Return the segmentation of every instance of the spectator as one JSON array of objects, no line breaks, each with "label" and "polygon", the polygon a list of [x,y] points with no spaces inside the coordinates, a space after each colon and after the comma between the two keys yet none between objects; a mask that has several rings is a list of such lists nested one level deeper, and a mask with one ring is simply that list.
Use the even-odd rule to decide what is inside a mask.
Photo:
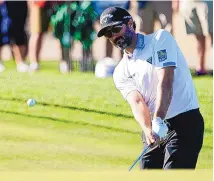
[{"label": "spectator", "polygon": [[150,34],[154,32],[154,25],[156,18],[158,18],[160,22],[161,26],[162,29],[166,29],[167,30],[173,34],[172,17],[173,12],[172,7],[172,1],[138,1],[139,15],[142,19],[143,21],[143,25],[140,30],[146,34]]},{"label": "spectator", "polygon": [[186,30],[187,34],[194,34],[197,40],[198,64],[196,67],[195,74],[199,76],[209,74],[207,73],[212,74],[212,71],[210,72],[205,69],[205,63],[206,43],[206,37],[208,34],[211,38],[211,44],[213,47],[213,2],[211,1],[180,1],[180,4],[178,1],[177,7],[185,19]]},{"label": "spectator", "polygon": [[[0,7],[0,19],[1,23],[0,44],[0,51],[2,47],[2,46],[8,44],[10,44],[12,51],[12,53],[15,59],[17,67],[17,71],[20,72],[27,72],[28,70],[28,65],[24,62],[27,52],[27,36],[25,30],[25,25],[27,14],[27,2],[25,1],[8,1],[4,2],[1,2]],[[3,71],[5,68],[1,61],[0,66],[0,71]]]},{"label": "spectator", "polygon": [[39,70],[39,56],[41,49],[43,37],[44,33],[48,31],[51,15],[53,15],[54,12],[52,8],[54,3],[56,3],[56,1],[29,1],[30,15],[30,32],[31,34],[29,42],[29,53],[30,65],[30,69],[31,71],[35,71]]},{"label": "spectator", "polygon": [[[92,2],[92,6],[93,6],[95,10],[98,15],[97,21],[96,24],[100,24],[99,22],[99,18],[102,13],[104,10],[105,9],[111,6],[117,6],[125,9],[128,10],[130,6],[130,2],[129,0],[117,1],[112,0],[108,1],[99,0],[97,1],[98,0],[94,1],[94,0]],[[106,43],[106,57],[108,57],[112,58],[113,48],[113,47],[109,40],[107,40]],[[100,25],[99,26],[100,28]],[[122,52],[121,53],[122,55]]]},{"label": "spectator", "polygon": [[74,40],[80,41],[82,45],[83,51],[82,50],[83,56],[82,61],[80,61],[80,71],[93,71],[92,54],[91,48],[95,35],[93,28],[93,22],[96,18],[96,14],[93,9],[89,1],[74,1],[70,2],[65,2],[62,6],[57,8],[56,14],[52,16],[51,21],[53,25],[54,29],[54,34],[59,40],[61,45],[64,64],[61,65],[61,69],[64,73],[72,70],[71,64],[70,55],[69,56],[71,46]]}]

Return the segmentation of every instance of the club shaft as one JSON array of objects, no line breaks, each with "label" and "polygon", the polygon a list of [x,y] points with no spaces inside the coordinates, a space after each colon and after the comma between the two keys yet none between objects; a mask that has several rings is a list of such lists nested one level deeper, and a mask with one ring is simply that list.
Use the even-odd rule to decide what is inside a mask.
[{"label": "club shaft", "polygon": [[150,146],[147,146],[136,160],[131,166],[129,169],[130,172],[132,169],[136,164],[142,157],[150,148]]},{"label": "club shaft", "polygon": [[[137,159],[131,166],[129,169],[130,172],[134,166],[135,166],[138,161],[142,159],[143,155],[145,154],[150,150],[154,149],[158,146],[161,146],[159,145],[165,142],[163,141],[167,138],[163,138],[161,139],[157,142],[151,144],[145,148]],[[168,133],[168,137],[169,137],[175,133],[174,129],[172,132]]]}]

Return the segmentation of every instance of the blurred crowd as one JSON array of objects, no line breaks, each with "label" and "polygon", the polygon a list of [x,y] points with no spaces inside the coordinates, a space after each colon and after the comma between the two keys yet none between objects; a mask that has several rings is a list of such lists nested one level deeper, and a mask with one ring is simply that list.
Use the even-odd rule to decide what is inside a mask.
[{"label": "blurred crowd", "polygon": [[[198,75],[206,75],[208,72],[205,67],[205,58],[206,46],[207,37],[211,37],[211,48],[213,44],[213,1],[195,1],[191,0],[173,1],[139,1],[135,0],[131,1],[116,1],[112,0],[104,1],[100,0],[82,1],[0,1],[0,72],[4,71],[5,67],[1,57],[1,50],[4,45],[9,45],[16,64],[17,72],[35,72],[40,70],[40,59],[39,57],[45,32],[52,31],[54,36],[57,40],[61,55],[59,62],[59,71],[62,73],[67,73],[73,70],[71,55],[71,50],[74,41],[79,41],[82,45],[82,59],[78,61],[80,71],[84,72],[89,71],[95,71],[94,60],[92,53],[92,45],[96,38],[96,33],[99,28],[99,18],[104,9],[111,6],[117,6],[128,10],[136,21],[137,27],[137,31],[147,34],[153,33],[156,19],[160,22],[160,27],[167,30],[173,34],[175,30],[173,26],[173,12],[179,13],[184,17],[187,34],[193,34],[197,42],[197,56],[195,73]],[[113,48],[110,42],[106,40],[106,45],[105,60],[109,61],[112,57]],[[26,57],[28,57],[29,63],[26,62]],[[95,60],[101,63],[102,60]],[[109,74],[113,72],[111,70]]]}]

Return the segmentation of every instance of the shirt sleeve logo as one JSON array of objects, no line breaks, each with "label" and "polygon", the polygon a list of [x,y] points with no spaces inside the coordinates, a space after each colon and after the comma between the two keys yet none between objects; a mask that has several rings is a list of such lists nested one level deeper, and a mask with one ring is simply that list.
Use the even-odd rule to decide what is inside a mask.
[{"label": "shirt sleeve logo", "polygon": [[152,64],[152,57],[151,57],[146,60],[146,61],[151,64]]},{"label": "shirt sleeve logo", "polygon": [[162,62],[166,60],[167,58],[167,54],[166,49],[162,50],[161,50],[157,52],[158,56],[159,62]]}]

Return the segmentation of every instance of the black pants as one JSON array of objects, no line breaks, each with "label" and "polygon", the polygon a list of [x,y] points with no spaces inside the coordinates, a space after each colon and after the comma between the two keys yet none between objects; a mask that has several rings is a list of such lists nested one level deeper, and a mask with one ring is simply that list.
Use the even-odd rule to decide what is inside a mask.
[{"label": "black pants", "polygon": [[[143,157],[141,161],[141,169],[162,169],[160,168],[167,169],[193,169],[196,167],[197,159],[203,143],[204,125],[204,121],[202,116],[200,113],[199,109],[195,109],[178,115],[170,119],[166,120],[169,130],[165,142],[158,147],[154,149],[147,152]],[[144,134],[143,137],[143,141],[145,146],[147,147]]]},{"label": "black pants", "polygon": [[27,43],[27,35],[25,29],[25,24],[27,16],[28,11],[27,2],[25,1],[6,1],[5,4],[1,4],[0,6],[1,10],[0,15],[0,46],[7,44],[26,45]]}]

